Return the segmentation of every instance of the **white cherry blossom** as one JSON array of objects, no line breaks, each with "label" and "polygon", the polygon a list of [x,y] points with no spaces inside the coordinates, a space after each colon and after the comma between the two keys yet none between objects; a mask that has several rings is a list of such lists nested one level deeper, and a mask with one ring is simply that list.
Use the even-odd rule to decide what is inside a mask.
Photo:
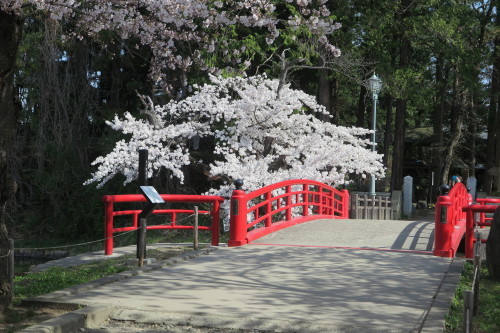
[{"label": "white cherry blossom", "polygon": [[[124,174],[128,183],[137,177],[137,149],[149,148],[150,176],[162,168],[170,170],[175,178],[183,182],[182,167],[192,162],[189,152],[189,139],[196,137],[214,137],[216,142],[213,154],[218,157],[210,167],[210,174],[232,180],[240,178],[245,180],[245,189],[254,190],[266,185],[289,179],[313,179],[336,186],[349,182],[349,174],[384,176],[380,155],[370,150],[370,144],[366,136],[370,131],[361,128],[337,126],[320,120],[311,114],[326,113],[324,107],[318,105],[314,97],[285,84],[278,95],[279,82],[264,76],[226,78],[211,76],[211,83],[197,88],[193,95],[181,101],[173,101],[163,106],[157,106],[153,109],[162,126],[155,126],[143,120],[136,119],[128,113],[121,119],[117,117],[108,123],[113,129],[132,135],[128,141],[119,141],[111,153],[93,162],[99,168],[85,184],[96,183],[101,186],[117,174]],[[221,188],[209,190],[211,194],[227,195],[233,187],[230,181]]]}]

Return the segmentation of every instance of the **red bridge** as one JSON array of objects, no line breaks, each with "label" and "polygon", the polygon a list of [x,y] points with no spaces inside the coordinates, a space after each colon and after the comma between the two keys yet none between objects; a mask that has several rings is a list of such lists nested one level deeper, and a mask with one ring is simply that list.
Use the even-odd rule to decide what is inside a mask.
[{"label": "red bridge", "polygon": [[[347,190],[338,190],[320,182],[308,180],[291,180],[274,184],[246,194],[242,187],[242,182],[236,182],[237,187],[230,199],[229,247],[249,244],[262,237],[279,230],[305,222],[316,220],[348,220],[349,194]],[[449,192],[437,199],[434,226],[434,256],[454,257],[461,241],[465,237],[466,257],[471,259],[474,241],[474,228],[491,225],[491,219],[486,217],[486,213],[492,213],[500,203],[500,199],[478,199],[478,204],[472,204],[472,199],[463,184],[457,184]],[[140,194],[132,195],[110,195],[102,197],[105,204],[105,255],[113,254],[113,234],[135,230],[138,226],[138,217],[141,210],[115,210],[115,203],[146,202],[144,196]],[[162,198],[167,202],[202,203],[208,204],[210,208],[198,213],[211,215],[211,226],[200,226],[199,229],[211,232],[211,245],[219,245],[220,223],[220,206],[227,198],[216,196],[190,195],[170,195],[162,194]],[[194,209],[157,209],[152,213],[170,215],[170,223],[159,225],[148,225],[146,229],[193,229],[193,226],[176,224],[179,214],[193,214]],[[128,226],[115,226],[115,216],[131,215],[132,219]],[[363,221],[361,225],[354,222],[350,223],[360,229],[356,233],[361,237],[367,232],[368,223]],[[386,222],[387,226],[399,228],[396,224]],[[426,226],[420,226],[419,235]],[[400,233],[407,232],[405,227]],[[381,233],[387,232],[379,228]]]},{"label": "red bridge", "polygon": [[444,257],[454,257],[463,238],[465,237],[465,258],[473,258],[473,248],[476,241],[486,242],[486,239],[476,239],[474,231],[477,227],[491,226],[491,218],[486,217],[487,213],[492,213],[497,209],[500,204],[500,199],[477,199],[477,204],[473,204],[471,195],[468,193],[466,188],[461,182],[452,187],[450,191],[439,197],[436,204],[435,223],[435,240],[434,255]]}]

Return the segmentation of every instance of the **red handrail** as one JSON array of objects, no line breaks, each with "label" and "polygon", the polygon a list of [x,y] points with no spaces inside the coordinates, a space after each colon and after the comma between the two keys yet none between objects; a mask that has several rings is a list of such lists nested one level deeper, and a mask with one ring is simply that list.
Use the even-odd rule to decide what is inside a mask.
[{"label": "red handrail", "polygon": [[239,189],[234,190],[231,199],[230,228],[230,235],[229,246],[238,246],[246,244],[254,240],[281,229],[300,223],[317,219],[348,219],[348,211],[349,194],[347,190],[340,191],[317,181],[299,179],[280,182],[249,193]]},{"label": "red handrail", "polygon": [[472,199],[466,188],[461,182],[453,186],[447,195],[439,196],[436,203],[435,220],[434,255],[442,257],[454,257],[463,236],[466,230],[466,213],[462,211],[462,208],[470,203]]},{"label": "red handrail", "polygon": [[[482,239],[475,239],[474,232],[475,225],[483,227],[486,226],[491,226],[492,223],[491,219],[484,220],[484,213],[494,213],[499,206],[500,205],[486,205],[483,203],[496,203],[500,204],[500,200],[496,199],[488,199],[490,200],[485,200],[480,204],[473,204],[463,207],[463,211],[465,212],[467,217],[465,239],[465,258],[473,258],[474,254],[474,241],[486,241]],[[475,220],[476,213],[481,213],[480,222]],[[489,201],[491,200],[499,200],[497,201]]]},{"label": "red handrail", "polygon": [[[500,199],[492,198],[479,198],[476,200],[478,204],[482,205],[495,204],[500,204]],[[493,219],[490,217],[486,217],[486,213],[484,212],[480,212],[480,223],[490,221]]]},{"label": "red handrail", "polygon": [[[101,199],[104,203],[105,215],[104,221],[105,235],[105,255],[111,255],[113,252],[113,233],[130,231],[138,228],[138,216],[141,210],[130,210],[114,211],[114,203],[139,202],[147,202],[146,198],[141,194],[128,194],[126,195],[106,195]],[[198,211],[202,214],[210,214],[212,217],[212,223],[210,227],[204,226],[199,227],[200,230],[210,230],[212,233],[211,244],[215,246],[219,245],[220,215],[220,205],[225,199],[219,196],[191,195],[181,195],[161,194],[161,197],[167,202],[211,203],[213,208],[209,211]],[[160,229],[194,229],[190,226],[176,225],[177,218],[177,214],[193,213],[193,210],[179,209],[158,209],[151,212],[154,214],[171,214],[171,223],[168,225],[147,226],[147,230]],[[125,215],[133,215],[132,226],[117,228],[114,227],[114,216],[122,216]]]}]

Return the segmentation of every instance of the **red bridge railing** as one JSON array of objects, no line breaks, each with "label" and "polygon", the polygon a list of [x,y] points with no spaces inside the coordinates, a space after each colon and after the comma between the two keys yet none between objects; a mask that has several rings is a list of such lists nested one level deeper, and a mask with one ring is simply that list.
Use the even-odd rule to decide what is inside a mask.
[{"label": "red bridge railing", "polygon": [[[494,213],[500,204],[500,199],[482,198],[477,200],[478,204],[473,204],[463,207],[463,210],[466,214],[465,252],[465,258],[473,258],[474,254],[474,243],[478,241],[485,243],[487,239],[476,239],[474,230],[477,226],[482,228],[485,227],[491,227],[492,219],[491,217],[487,217],[486,214],[490,214]],[[478,215],[480,217],[477,219]]]},{"label": "red bridge railing", "polygon": [[[111,255],[113,252],[113,236],[115,233],[135,230],[138,226],[139,215],[141,210],[115,210],[114,203],[146,202],[146,198],[141,194],[132,194],[130,195],[107,195],[102,198],[105,206],[105,218],[104,222],[105,234],[105,255]],[[211,211],[198,211],[202,214],[209,214],[213,217],[211,226],[199,226],[199,230],[207,230],[211,231],[211,244],[215,246],[219,244],[220,216],[220,204],[224,201],[223,197],[216,196],[194,195],[177,195],[161,194],[161,197],[167,202],[209,203],[211,206]],[[155,209],[152,214],[170,214],[170,223],[163,225],[148,225],[146,230],[171,229],[193,229],[193,226],[179,225],[176,224],[178,214],[187,214],[194,213],[194,210],[182,209]],[[114,216],[132,215],[131,225],[124,227],[114,227]]]},{"label": "red bridge railing", "polygon": [[[476,200],[479,205],[500,205],[500,199],[490,198],[479,198]],[[485,216],[487,215],[485,214],[489,212],[479,212],[479,223],[490,222],[492,219],[492,217]]]},{"label": "red bridge railing", "polygon": [[493,213],[497,209],[500,204],[500,199],[482,198],[477,200],[478,204],[472,204],[472,198],[463,184],[457,184],[446,194],[439,197],[436,204],[435,227],[435,238],[434,255],[444,257],[454,257],[461,241],[465,235],[465,258],[473,258],[474,252],[474,242],[478,241],[487,242],[483,239],[475,239],[474,231],[476,227],[482,227],[491,226],[492,217],[487,217],[486,214]]},{"label": "red bridge railing", "polygon": [[435,215],[435,234],[434,255],[442,257],[454,257],[457,251],[459,245],[466,231],[466,213],[461,209],[473,201],[466,188],[461,182],[452,187],[450,191],[444,195],[438,197],[436,204]]},{"label": "red bridge railing", "polygon": [[246,194],[241,188],[242,183],[236,183],[237,189],[233,191],[231,199],[230,226],[230,238],[228,242],[228,246],[241,246],[275,231],[297,224],[317,219],[330,219],[334,218],[341,219],[348,219],[349,194],[347,190],[340,191],[322,183],[309,180],[291,180],[274,184]]}]

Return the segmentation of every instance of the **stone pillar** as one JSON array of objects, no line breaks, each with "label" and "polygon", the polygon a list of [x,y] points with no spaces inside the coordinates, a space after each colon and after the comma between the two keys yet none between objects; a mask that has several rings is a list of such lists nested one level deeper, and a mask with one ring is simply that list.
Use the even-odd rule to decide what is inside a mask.
[{"label": "stone pillar", "polygon": [[401,219],[402,207],[402,191],[398,191],[394,190],[396,191],[392,191],[391,198],[391,202],[393,219],[397,220]]},{"label": "stone pillar", "polygon": [[471,194],[473,202],[474,201],[476,200],[476,195],[477,181],[476,177],[471,176],[473,177],[467,177],[466,187],[471,190],[470,191],[469,193]]},{"label": "stone pillar", "polygon": [[407,216],[411,216],[413,212],[413,207],[412,203],[413,195],[413,178],[410,176],[405,176],[403,182],[403,214]]}]

